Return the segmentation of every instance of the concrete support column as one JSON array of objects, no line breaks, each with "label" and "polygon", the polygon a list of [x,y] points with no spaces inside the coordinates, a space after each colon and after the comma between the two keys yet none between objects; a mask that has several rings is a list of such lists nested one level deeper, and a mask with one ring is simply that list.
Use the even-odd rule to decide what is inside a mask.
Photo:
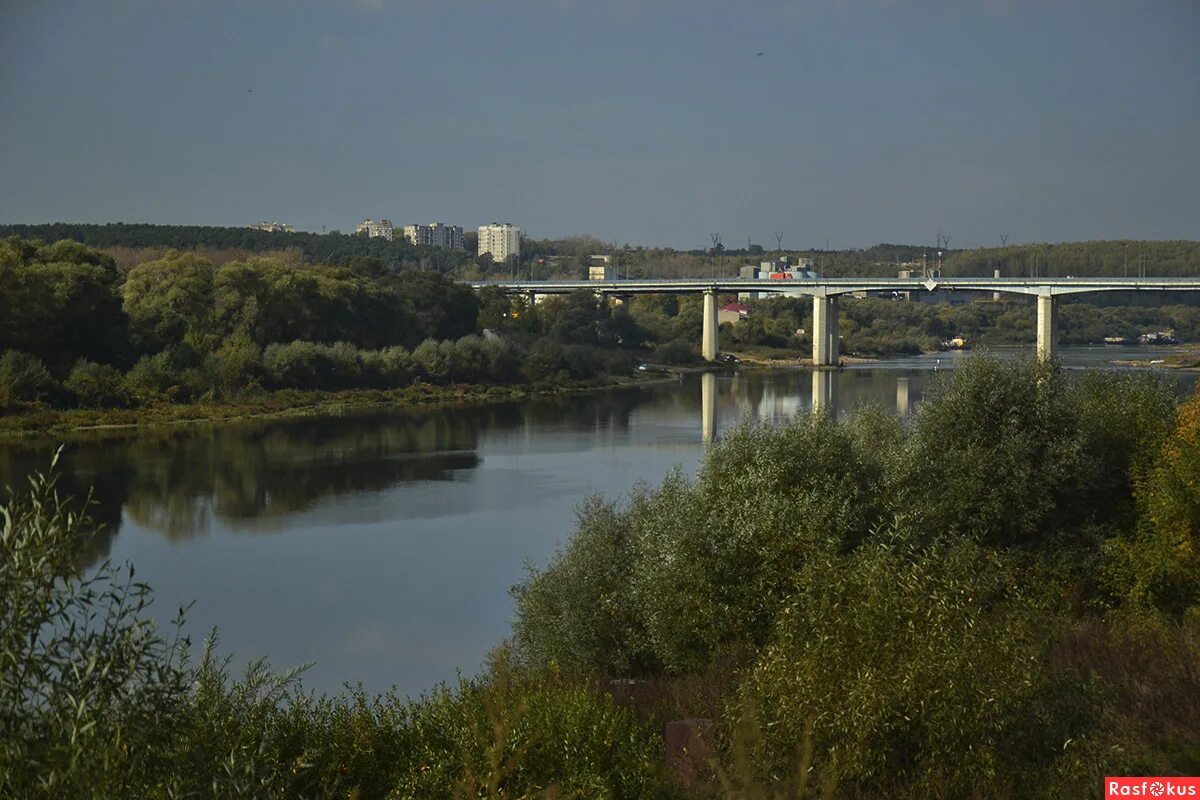
[{"label": "concrete support column", "polygon": [[704,359],[708,361],[716,361],[719,352],[717,306],[717,295],[715,290],[705,290],[703,298],[703,315],[702,354]]},{"label": "concrete support column", "polygon": [[1039,295],[1037,299],[1037,358],[1041,361],[1050,361],[1056,357],[1057,341],[1057,305],[1054,297],[1050,295]]},{"label": "concrete support column", "polygon": [[[1001,293],[997,291],[993,293],[992,299],[996,302],[999,302],[1001,298]],[[1001,278],[1001,270],[997,267],[994,271],[994,275],[993,277],[997,279]]]},{"label": "concrete support column", "polygon": [[837,297],[814,296],[814,305],[812,338],[813,346],[813,367],[837,366],[840,356],[840,342]]},{"label": "concrete support column", "polygon": [[899,377],[897,381],[896,403],[897,413],[900,417],[904,418],[910,416],[910,386],[908,377]]}]

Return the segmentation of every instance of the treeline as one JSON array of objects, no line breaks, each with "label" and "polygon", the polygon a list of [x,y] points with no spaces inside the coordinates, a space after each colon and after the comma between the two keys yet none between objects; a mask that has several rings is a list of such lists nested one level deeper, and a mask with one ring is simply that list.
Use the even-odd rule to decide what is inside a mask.
[{"label": "treeline", "polygon": [[[369,259],[391,270],[415,267],[467,277],[505,277],[515,270],[512,264],[493,264],[489,258],[476,258],[474,232],[467,232],[465,251],[413,246],[401,237],[392,242],[334,231],[328,234],[269,232],[248,228],[113,223],[109,224],[54,223],[33,225],[0,225],[0,235],[51,241],[69,239],[96,248],[117,248],[239,250],[255,254],[297,249],[307,263],[341,265]],[[828,276],[894,276],[901,263],[927,263],[931,269],[937,267],[938,247],[887,243],[843,250],[799,249],[779,250],[761,246],[687,250],[608,243],[587,235],[552,239],[523,238],[521,262],[515,269],[526,278],[579,277],[585,275],[587,255],[603,253],[614,255],[621,273],[629,277],[686,277],[736,273],[739,267],[782,256],[812,258],[817,269]],[[1049,276],[1200,276],[1200,242],[1187,240],[1167,241],[1113,240],[1053,244],[1037,243],[991,248],[944,250],[942,270],[945,275],[991,276],[998,267],[1006,277]]]},{"label": "treeline", "polygon": [[[630,278],[735,275],[740,267],[782,257],[812,259],[816,270],[829,277],[895,277],[902,264],[926,264],[931,271],[938,268],[938,247],[889,243],[844,250],[777,250],[773,248],[682,250],[668,248],[605,244],[591,237],[573,237],[568,239],[528,241],[522,247],[539,258],[560,257],[563,268],[579,274],[586,254],[609,253],[615,257],[620,273]],[[1053,276],[1192,276],[1200,275],[1200,242],[1117,240],[1053,244],[1034,243],[995,248],[944,250],[941,267],[943,275],[991,277],[996,268],[1006,277]]]},{"label": "treeline", "polygon": [[415,246],[401,236],[393,240],[333,232],[322,234],[303,232],[272,232],[243,227],[185,226],[132,223],[89,224],[51,223],[34,225],[0,225],[0,237],[14,236],[48,242],[70,240],[95,248],[143,248],[161,250],[238,250],[256,254],[298,249],[307,263],[341,265],[361,261],[371,261],[392,270],[419,266],[441,272],[451,272],[474,257],[473,252]]},{"label": "treeline", "polygon": [[[6,300],[0,319],[0,409],[26,405],[117,407],[160,401],[187,402],[235,397],[260,390],[293,389],[401,388],[419,380],[433,384],[568,381],[630,372],[637,363],[634,353],[657,340],[622,308],[613,309],[589,293],[551,300],[533,308],[494,289],[479,293],[438,273],[410,270],[394,273],[367,262],[348,266],[302,265],[265,257],[215,264],[192,253],[175,252],[121,271],[104,252],[68,240],[49,245],[12,237],[0,243],[0,294]],[[691,348],[665,352],[677,361],[693,358]]]},{"label": "treeline", "polygon": [[[478,679],[435,688],[418,700],[353,691],[319,697],[256,662],[236,681],[210,649],[195,659],[180,628],[158,633],[149,622],[150,589],[110,565],[79,571],[91,524],[65,507],[51,480],[37,478],[0,509],[0,710],[0,786],[18,797],[595,797],[620,798],[873,797],[1098,797],[1104,774],[1185,775],[1200,771],[1200,503],[1200,396],[1177,408],[1171,392],[1153,376],[1058,372],[1051,367],[977,359],[941,376],[908,424],[868,408],[843,421],[806,414],[780,429],[746,424],[712,445],[693,481],[676,474],[621,501],[596,497],[582,507],[574,534],[549,565],[518,586],[514,642],[497,650]],[[687,762],[688,786],[664,769],[663,724],[689,717],[705,745]]]}]

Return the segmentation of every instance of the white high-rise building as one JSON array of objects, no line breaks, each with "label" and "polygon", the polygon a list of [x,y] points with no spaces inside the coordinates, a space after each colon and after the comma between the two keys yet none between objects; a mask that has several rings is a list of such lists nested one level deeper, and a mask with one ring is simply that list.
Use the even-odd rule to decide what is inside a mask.
[{"label": "white high-rise building", "polygon": [[491,253],[494,262],[504,262],[515,256],[519,261],[520,251],[520,229],[508,223],[493,223],[479,227],[478,232],[478,254]]},{"label": "white high-rise building", "polygon": [[463,228],[455,225],[445,225],[439,222],[427,225],[417,224],[404,226],[403,231],[405,237],[414,244],[438,247],[463,249]]},{"label": "white high-rise building", "polygon": [[369,238],[380,237],[392,242],[394,235],[394,227],[390,220],[384,219],[377,221],[368,218],[363,222],[356,226],[355,234],[366,234]]}]

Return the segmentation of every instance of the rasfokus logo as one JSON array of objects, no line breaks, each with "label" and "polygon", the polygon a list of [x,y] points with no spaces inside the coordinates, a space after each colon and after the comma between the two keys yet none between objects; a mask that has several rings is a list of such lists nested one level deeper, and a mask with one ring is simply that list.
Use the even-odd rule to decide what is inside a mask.
[{"label": "rasfokus logo", "polygon": [[1110,777],[1104,779],[1105,799],[1137,797],[1149,798],[1200,797],[1200,777]]}]

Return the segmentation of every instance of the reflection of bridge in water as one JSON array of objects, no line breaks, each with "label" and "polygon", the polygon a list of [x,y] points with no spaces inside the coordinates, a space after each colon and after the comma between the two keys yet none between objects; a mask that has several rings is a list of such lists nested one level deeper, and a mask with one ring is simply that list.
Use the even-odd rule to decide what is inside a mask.
[{"label": "reflection of bridge in water", "polygon": [[[837,415],[841,408],[838,395],[839,381],[852,379],[853,374],[832,370],[814,370],[809,373],[811,380],[811,394],[807,397],[795,392],[781,394],[774,384],[748,404],[743,404],[743,409],[759,420],[774,421],[786,421],[802,413],[823,413]],[[710,372],[701,375],[701,435],[704,442],[713,442],[718,432],[718,410],[720,405],[717,374]],[[909,416],[912,408],[914,389],[908,376],[896,373],[895,413],[902,418]],[[739,383],[736,376],[730,386],[730,396],[736,396]]]}]

